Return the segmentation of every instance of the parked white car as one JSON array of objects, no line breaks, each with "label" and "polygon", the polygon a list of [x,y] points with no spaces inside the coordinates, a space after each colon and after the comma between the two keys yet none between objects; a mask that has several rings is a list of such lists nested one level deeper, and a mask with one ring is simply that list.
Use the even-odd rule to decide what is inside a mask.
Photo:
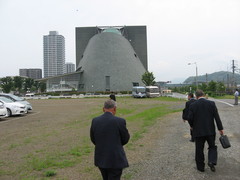
[{"label": "parked white car", "polygon": [[23,98],[21,97],[16,96],[12,94],[10,94],[0,93],[0,97],[5,97],[12,100],[12,101],[21,103],[22,104],[26,106],[28,111],[33,109],[31,104]]},{"label": "parked white car", "polygon": [[18,115],[24,114],[27,113],[27,107],[24,105],[18,102],[15,102],[9,99],[4,97],[0,97],[0,103],[2,103],[6,106],[7,112],[7,116]]},{"label": "parked white car", "polygon": [[7,113],[7,110],[4,104],[5,103],[0,102],[0,119],[6,117]]}]

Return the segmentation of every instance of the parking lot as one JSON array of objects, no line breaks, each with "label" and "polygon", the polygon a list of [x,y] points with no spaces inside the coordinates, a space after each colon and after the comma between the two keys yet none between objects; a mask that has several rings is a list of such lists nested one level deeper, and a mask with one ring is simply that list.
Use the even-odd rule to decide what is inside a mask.
[{"label": "parking lot", "polygon": [[[0,179],[21,179],[28,178],[39,179],[44,178],[44,172],[52,169],[57,172],[57,178],[74,179],[98,179],[100,173],[93,163],[93,146],[89,138],[89,129],[92,118],[101,114],[104,101],[109,98],[105,97],[98,98],[90,97],[92,98],[60,99],[47,99],[27,100],[32,104],[33,108],[32,112],[24,115],[5,118],[0,120]],[[155,99],[137,99],[129,97],[117,97],[117,104],[118,108],[117,115],[122,117],[133,116],[147,109],[156,107],[167,103],[161,102]],[[142,157],[138,155],[144,148],[144,137],[140,140],[129,144],[128,151],[130,162],[133,162]],[[127,121],[127,125],[131,134],[143,127],[138,121],[130,122]],[[173,106],[173,108],[178,108],[182,106],[182,102],[167,102]],[[135,147],[141,145],[141,148],[137,153],[134,151]],[[147,141],[146,143],[151,143]]]}]

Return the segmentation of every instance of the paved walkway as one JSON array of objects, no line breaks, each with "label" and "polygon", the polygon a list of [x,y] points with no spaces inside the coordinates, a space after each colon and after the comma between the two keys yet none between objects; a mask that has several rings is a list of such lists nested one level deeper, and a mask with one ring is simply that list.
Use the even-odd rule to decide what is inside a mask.
[{"label": "paved walkway", "polygon": [[[183,123],[181,117],[181,113],[175,113],[161,123],[159,125],[159,131],[165,129],[166,131],[163,136],[161,136],[156,140],[154,149],[152,151],[149,156],[145,157],[141,164],[130,166],[128,170],[137,169],[138,173],[131,179],[138,180],[208,180],[240,180],[240,106],[231,106],[225,103],[216,101],[220,116],[222,120],[224,128],[224,131],[229,137],[232,147],[227,149],[222,148],[218,139],[220,135],[218,133],[217,136],[216,143],[218,147],[218,164],[216,167],[216,172],[211,172],[207,165],[204,174],[196,170],[194,157],[195,145],[194,143],[189,142],[189,130],[188,123]],[[205,159],[207,159],[207,152],[206,154],[207,147],[205,147]],[[222,100],[225,102],[233,104],[230,100]]]}]

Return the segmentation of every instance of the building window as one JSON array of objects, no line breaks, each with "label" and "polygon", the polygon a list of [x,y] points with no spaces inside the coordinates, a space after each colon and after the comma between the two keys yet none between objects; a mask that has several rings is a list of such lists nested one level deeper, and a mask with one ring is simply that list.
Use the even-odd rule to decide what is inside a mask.
[{"label": "building window", "polygon": [[105,76],[106,90],[106,91],[110,91],[110,76]]},{"label": "building window", "polygon": [[79,89],[83,89],[84,88],[84,84],[79,84]]},{"label": "building window", "polygon": [[132,86],[139,86],[139,84],[140,83],[136,82],[131,83],[134,85]]}]

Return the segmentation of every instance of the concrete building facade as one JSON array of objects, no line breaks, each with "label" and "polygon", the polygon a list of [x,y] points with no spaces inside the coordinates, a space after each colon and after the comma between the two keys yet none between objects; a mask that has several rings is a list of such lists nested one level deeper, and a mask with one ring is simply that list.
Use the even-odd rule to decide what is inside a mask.
[{"label": "concrete building facade", "polygon": [[64,73],[70,73],[75,72],[75,64],[69,62],[65,64],[65,69]]},{"label": "concrete building facade", "polygon": [[19,69],[19,75],[24,77],[28,77],[34,79],[41,79],[42,77],[42,69],[35,68],[32,68],[28,69]]},{"label": "concrete building facade", "polygon": [[131,90],[133,86],[139,85],[143,85],[141,78],[143,74],[147,71],[147,47],[146,26],[116,26],[112,27],[103,26],[99,27],[84,27],[76,28],[76,57],[77,71],[82,71],[80,79],[79,90],[88,92],[97,91],[127,91]]},{"label": "concrete building facade", "polygon": [[65,40],[64,36],[60,35],[59,35],[57,31],[51,31],[50,30],[49,35],[44,35],[43,38],[43,51],[44,55],[43,58],[44,76],[45,78],[48,77],[54,76],[61,75],[64,73],[65,63]]}]

